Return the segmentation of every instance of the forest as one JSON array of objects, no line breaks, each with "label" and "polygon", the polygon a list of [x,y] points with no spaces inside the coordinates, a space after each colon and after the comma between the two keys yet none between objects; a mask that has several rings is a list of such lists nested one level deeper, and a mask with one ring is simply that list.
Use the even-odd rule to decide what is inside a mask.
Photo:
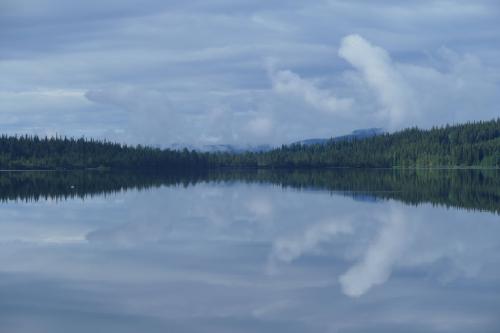
[{"label": "forest", "polygon": [[163,149],[141,146],[131,146],[105,141],[81,138],[22,136],[8,136],[4,135],[0,137],[0,170],[57,170],[106,169],[137,170],[142,169],[171,170],[233,168],[271,168],[282,169],[305,168],[429,168],[452,167],[500,167],[500,119],[445,126],[428,129],[411,128],[389,134],[383,134],[368,138],[339,141],[331,140],[326,143],[306,146],[299,144],[285,145],[267,152],[227,153],[203,153],[194,151]]},{"label": "forest", "polygon": [[368,138],[343,141],[330,141],[326,144],[308,145],[285,145],[280,148],[264,153],[249,153],[236,155],[224,154],[210,155],[209,165],[222,166],[272,168],[314,168],[337,167],[372,168],[406,168],[473,167],[500,167],[500,119],[495,120],[437,127],[427,130],[411,128],[390,134],[383,134]]},{"label": "forest", "polygon": [[62,137],[40,138],[36,136],[4,136],[0,136],[0,169],[7,170],[52,170],[101,169],[174,169],[197,168],[208,168],[208,159],[206,155],[186,150],[181,151],[155,148],[144,146],[131,146],[115,143],[82,138],[77,139]]}]

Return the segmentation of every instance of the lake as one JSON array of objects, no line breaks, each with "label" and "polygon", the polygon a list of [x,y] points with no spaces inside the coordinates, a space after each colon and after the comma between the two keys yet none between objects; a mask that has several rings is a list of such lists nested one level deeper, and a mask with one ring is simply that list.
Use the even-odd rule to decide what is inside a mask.
[{"label": "lake", "polygon": [[363,170],[340,169],[319,171],[227,171],[196,173],[64,172],[4,172],[0,174],[0,332],[22,332],[288,332],[500,332],[500,172],[493,170]]}]

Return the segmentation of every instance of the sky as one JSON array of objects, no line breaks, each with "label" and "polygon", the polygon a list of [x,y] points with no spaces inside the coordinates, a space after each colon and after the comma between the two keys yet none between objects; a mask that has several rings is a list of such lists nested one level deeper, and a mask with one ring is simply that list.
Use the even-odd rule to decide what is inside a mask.
[{"label": "sky", "polygon": [[132,144],[146,144],[166,147],[172,144],[232,144],[236,145],[281,144],[309,138],[323,138],[346,134],[356,129],[378,127],[391,132],[411,126],[425,127],[496,118],[500,115],[500,4],[497,0],[432,0],[410,1],[382,0],[253,1],[215,0],[208,1],[122,0],[0,0],[0,132],[11,134],[59,135],[102,138]]}]

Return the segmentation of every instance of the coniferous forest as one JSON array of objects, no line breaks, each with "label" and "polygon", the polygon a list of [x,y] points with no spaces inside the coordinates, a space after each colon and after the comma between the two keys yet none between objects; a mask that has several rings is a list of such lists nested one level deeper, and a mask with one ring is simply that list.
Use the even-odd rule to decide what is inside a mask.
[{"label": "coniferous forest", "polygon": [[121,169],[174,169],[197,168],[207,168],[207,157],[203,154],[186,150],[180,151],[139,146],[129,146],[103,141],[97,141],[92,139],[54,138],[40,138],[36,136],[1,136],[0,141],[0,169],[16,170],[37,169],[45,170],[60,169],[81,169],[98,168]]},{"label": "coniferous forest", "polygon": [[500,167],[500,119],[496,120],[433,128],[429,130],[410,128],[391,134],[385,134],[358,140],[336,141],[332,140],[328,143],[309,146],[299,145],[289,145],[264,153],[249,153],[238,155],[221,154],[211,156],[210,165],[233,166],[247,166],[270,168],[313,168],[336,167],[375,168],[456,167]]},{"label": "coniferous forest", "polygon": [[40,170],[101,168],[118,169],[201,169],[230,167],[259,168],[317,168],[340,167],[368,168],[463,167],[500,167],[500,119],[495,120],[432,128],[428,130],[410,128],[394,133],[375,136],[370,138],[341,141],[332,140],[327,143],[307,146],[298,144],[286,145],[268,152],[226,153],[204,153],[185,150],[181,151],[140,146],[130,146],[92,139],[54,138],[40,138],[36,136],[0,136],[0,169],[7,170],[42,169]]}]

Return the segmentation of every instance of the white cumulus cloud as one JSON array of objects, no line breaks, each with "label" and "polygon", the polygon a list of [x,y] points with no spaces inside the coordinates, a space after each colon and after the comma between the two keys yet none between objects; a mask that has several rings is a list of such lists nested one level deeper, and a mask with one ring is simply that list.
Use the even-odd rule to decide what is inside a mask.
[{"label": "white cumulus cloud", "polygon": [[388,121],[392,128],[399,126],[410,115],[414,115],[416,106],[412,89],[398,70],[387,52],[383,49],[373,45],[359,35],[350,35],[343,38],[341,44],[339,51],[339,56],[345,59],[354,67],[361,72],[364,78],[369,85],[376,93],[380,101],[382,108],[379,113],[380,117]]},{"label": "white cumulus cloud", "polygon": [[308,103],[317,109],[326,112],[334,114],[344,113],[352,108],[353,100],[349,98],[340,98],[336,96],[329,90],[318,88],[314,83],[302,78],[297,74],[289,70],[275,70],[271,68],[269,72],[272,84],[273,90],[281,94],[287,94],[301,98]]}]

